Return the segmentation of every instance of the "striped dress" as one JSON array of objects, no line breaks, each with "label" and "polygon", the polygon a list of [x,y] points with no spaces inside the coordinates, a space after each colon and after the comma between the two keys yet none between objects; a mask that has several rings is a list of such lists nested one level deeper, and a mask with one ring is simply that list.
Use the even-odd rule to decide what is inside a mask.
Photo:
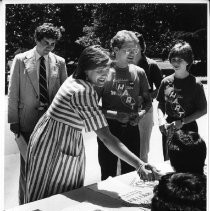
[{"label": "striped dress", "polygon": [[85,173],[85,152],[83,143],[82,130],[83,128],[87,132],[107,126],[107,123],[105,118],[98,106],[98,97],[92,85],[88,82],[76,79],[68,78],[63,84],[56,95],[51,105],[46,113],[42,117],[37,124],[30,138],[30,141],[28,147],[26,167],[26,188],[25,203],[31,202],[37,200],[56,194],[68,191],[83,186]]}]

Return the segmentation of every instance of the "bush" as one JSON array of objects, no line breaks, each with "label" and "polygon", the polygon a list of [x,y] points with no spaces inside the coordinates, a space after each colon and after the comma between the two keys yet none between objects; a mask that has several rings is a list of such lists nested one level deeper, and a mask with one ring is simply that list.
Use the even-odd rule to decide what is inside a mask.
[{"label": "bush", "polygon": [[199,61],[197,62],[192,64],[191,68],[190,69],[190,73],[194,75],[195,76],[207,76],[207,63],[205,62]]}]

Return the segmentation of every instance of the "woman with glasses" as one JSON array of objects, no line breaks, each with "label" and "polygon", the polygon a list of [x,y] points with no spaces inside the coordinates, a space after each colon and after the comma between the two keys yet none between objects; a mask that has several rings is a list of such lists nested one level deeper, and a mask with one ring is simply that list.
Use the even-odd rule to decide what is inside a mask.
[{"label": "woman with glasses", "polygon": [[158,115],[159,127],[162,134],[163,152],[164,160],[168,160],[167,145],[167,140],[169,128],[177,130],[180,129],[190,131],[198,132],[198,128],[196,120],[207,113],[207,103],[202,83],[196,80],[194,76],[189,73],[190,68],[193,61],[193,53],[191,47],[188,43],[183,41],[178,41],[171,50],[169,54],[169,60],[175,72],[171,75],[164,78],[161,83],[158,93],[157,97],[158,105]]}]

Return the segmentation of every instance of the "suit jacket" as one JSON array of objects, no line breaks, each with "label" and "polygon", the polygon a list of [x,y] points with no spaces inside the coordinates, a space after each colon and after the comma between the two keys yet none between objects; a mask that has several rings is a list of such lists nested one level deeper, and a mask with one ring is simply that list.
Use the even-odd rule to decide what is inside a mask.
[{"label": "suit jacket", "polygon": [[[39,112],[37,108],[39,107],[39,81],[37,71],[35,55],[35,47],[33,49],[15,56],[11,69],[9,86],[8,89],[8,123],[20,123],[20,130],[24,132],[32,132],[39,118]],[[49,55],[49,63],[50,65],[48,79],[49,82],[48,87],[49,99],[51,103],[60,86],[64,82],[67,77],[66,65],[64,59],[50,52]]]}]

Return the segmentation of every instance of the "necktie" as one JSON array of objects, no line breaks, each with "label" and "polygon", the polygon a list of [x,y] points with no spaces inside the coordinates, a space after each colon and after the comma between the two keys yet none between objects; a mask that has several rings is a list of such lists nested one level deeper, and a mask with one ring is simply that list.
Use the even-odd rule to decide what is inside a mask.
[{"label": "necktie", "polygon": [[46,67],[44,61],[45,60],[43,56],[41,57],[40,58],[40,65],[39,80],[40,97],[40,104],[41,106],[46,105],[48,104],[49,100],[47,88],[46,72]]}]

